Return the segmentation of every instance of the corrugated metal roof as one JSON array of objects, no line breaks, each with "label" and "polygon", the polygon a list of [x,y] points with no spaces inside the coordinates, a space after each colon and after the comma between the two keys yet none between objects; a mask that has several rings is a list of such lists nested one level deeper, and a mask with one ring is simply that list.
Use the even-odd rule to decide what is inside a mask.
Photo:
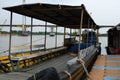
[{"label": "corrugated metal roof", "polygon": [[95,28],[95,26],[98,26],[96,24],[87,11],[84,6],[85,5],[77,6],[62,5],[56,4],[57,5],[53,4],[45,4],[39,3],[35,3],[33,4],[26,4],[20,5],[9,7],[7,7],[3,8],[3,9],[13,12],[23,15],[34,18],[45,21],[55,24],[59,26],[63,26],[69,28],[79,28],[80,24],[81,14],[82,10],[84,10],[84,14],[82,15],[84,15],[83,22],[83,28],[87,28],[88,24],[88,19],[90,19],[90,24],[94,26],[91,28]]}]

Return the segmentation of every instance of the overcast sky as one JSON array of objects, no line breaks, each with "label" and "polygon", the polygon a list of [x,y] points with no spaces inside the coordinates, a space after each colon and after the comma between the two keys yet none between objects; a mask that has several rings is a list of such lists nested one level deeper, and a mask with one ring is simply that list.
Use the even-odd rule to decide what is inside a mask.
[{"label": "overcast sky", "polygon": [[[74,5],[79,5],[84,4],[86,8],[89,13],[93,13],[91,15],[93,19],[96,23],[96,24],[101,25],[115,25],[119,23],[120,21],[120,0],[26,0],[26,3],[50,3],[59,4]],[[9,12],[2,9],[2,7],[12,6],[20,4],[22,4],[22,0],[0,0],[0,24],[3,24],[6,18],[7,20],[6,24],[10,22],[9,21],[10,13]],[[21,16],[16,15],[15,18],[17,19],[14,19],[13,23],[18,23],[20,20],[22,23],[22,18],[20,18]],[[101,30],[104,32],[105,29]]]}]

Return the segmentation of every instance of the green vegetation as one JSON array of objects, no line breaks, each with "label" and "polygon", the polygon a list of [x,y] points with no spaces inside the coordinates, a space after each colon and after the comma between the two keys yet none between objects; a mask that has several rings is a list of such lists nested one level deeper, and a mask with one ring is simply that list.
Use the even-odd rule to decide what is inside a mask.
[{"label": "green vegetation", "polygon": [[[35,35],[45,35],[45,32],[32,32],[32,34]],[[22,31],[18,31],[14,30],[13,32],[12,30],[12,34],[19,35],[23,32]],[[0,31],[2,35],[3,34],[9,34],[11,32],[4,31]],[[57,35],[63,35],[65,33],[58,32]],[[30,34],[31,32],[30,31],[26,31]],[[47,34],[48,36],[50,32],[47,32]],[[68,34],[68,33],[67,32],[67,34]]]},{"label": "green vegetation", "polygon": [[9,34],[9,32],[5,31],[0,31],[1,34]]},{"label": "green vegetation", "polygon": [[107,34],[99,34],[100,37],[104,37],[103,36],[107,37],[109,35]]},{"label": "green vegetation", "polygon": [[0,28],[0,33],[2,29],[3,28]]},{"label": "green vegetation", "polygon": [[[45,35],[45,32],[32,32],[33,35]],[[23,32],[22,31],[18,31],[14,30],[13,32],[12,30],[12,34],[19,35]],[[9,32],[5,31],[0,31],[1,34],[9,34]],[[57,35],[64,35],[64,33],[58,32]],[[99,34],[99,36],[107,36],[107,34]],[[72,33],[72,35],[76,35],[78,33],[73,32],[75,33]],[[47,32],[47,35],[51,34],[49,33],[51,32]],[[69,35],[69,33],[65,33],[68,35]],[[27,32],[30,34],[30,31]]]}]

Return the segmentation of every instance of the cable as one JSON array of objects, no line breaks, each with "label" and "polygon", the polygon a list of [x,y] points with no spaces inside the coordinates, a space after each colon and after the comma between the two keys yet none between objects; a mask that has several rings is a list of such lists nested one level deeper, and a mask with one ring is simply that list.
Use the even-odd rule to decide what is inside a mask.
[{"label": "cable", "polygon": [[91,76],[90,76],[88,71],[85,66],[85,62],[80,58],[76,60],[79,61],[82,65],[86,74],[90,80],[92,80]]},{"label": "cable", "polygon": [[36,80],[36,77],[34,73],[34,80]]},{"label": "cable", "polygon": [[69,80],[72,80],[72,76],[71,75],[68,71],[64,70],[64,74],[65,73],[69,76]]}]

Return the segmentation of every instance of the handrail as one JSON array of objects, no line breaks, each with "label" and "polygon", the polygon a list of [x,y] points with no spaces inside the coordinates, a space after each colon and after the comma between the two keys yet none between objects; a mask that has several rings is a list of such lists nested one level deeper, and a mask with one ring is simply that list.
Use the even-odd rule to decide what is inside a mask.
[{"label": "handrail", "polygon": [[27,59],[40,56],[45,55],[47,54],[56,52],[62,50],[66,49],[66,47],[61,47],[61,48],[50,50],[42,52],[40,52],[37,54],[31,54],[27,56],[14,57],[10,59],[12,60],[20,60]]}]

